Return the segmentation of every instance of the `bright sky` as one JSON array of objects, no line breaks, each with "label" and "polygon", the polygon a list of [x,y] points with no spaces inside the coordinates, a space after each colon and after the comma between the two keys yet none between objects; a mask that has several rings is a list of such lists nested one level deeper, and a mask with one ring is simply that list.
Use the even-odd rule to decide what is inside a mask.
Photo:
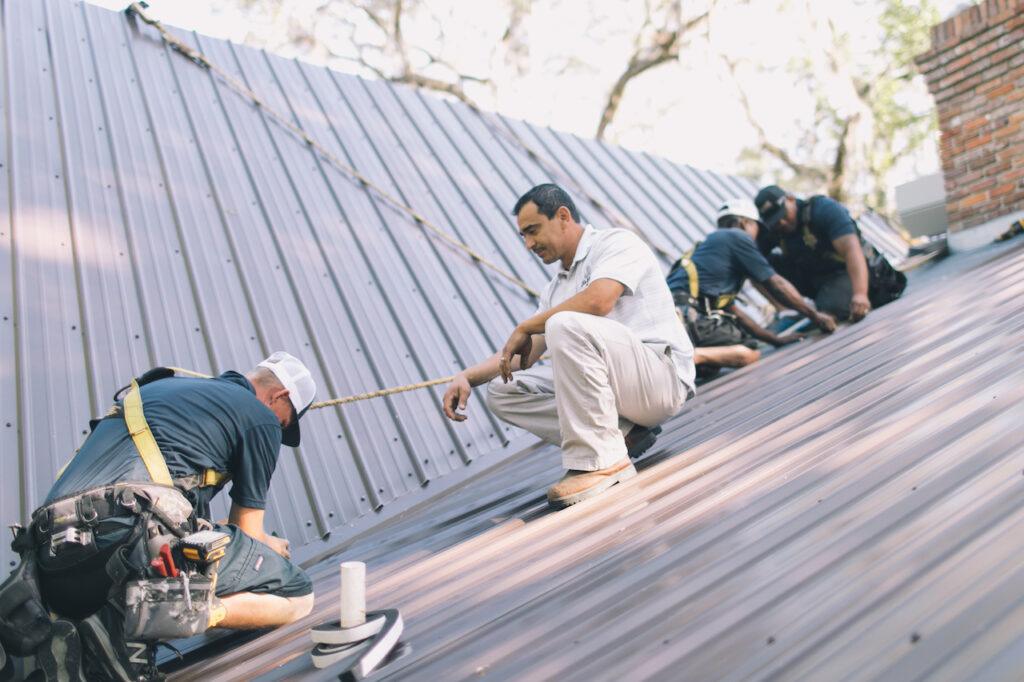
[{"label": "bright sky", "polygon": [[[735,173],[740,152],[757,140],[736,100],[736,89],[716,51],[725,51],[740,61],[749,56],[766,68],[764,40],[774,40],[777,72],[751,82],[747,96],[763,115],[763,125],[773,139],[784,141],[797,134],[792,122],[809,104],[796,101],[785,64],[809,48],[790,33],[777,8],[779,1],[753,0],[741,9],[722,2],[709,37],[715,51],[699,36],[694,49],[684,50],[685,61],[660,67],[631,83],[609,140],[703,168]],[[584,0],[549,0],[535,3],[524,27],[530,48],[528,73],[549,75],[511,81],[517,84],[477,98],[485,105],[511,116],[587,136],[594,134],[608,88],[621,71],[631,50],[632,34],[639,22],[631,3]],[[505,28],[494,21],[496,0],[431,0],[430,8],[437,16],[456,18],[459,25],[445,27],[458,41],[447,40],[444,57],[466,72],[486,62]],[[255,25],[231,3],[202,0],[150,0],[150,13],[168,23],[216,37],[242,42],[249,32],[266,34],[267,28]],[[842,28],[855,27],[866,21],[866,4],[856,1],[813,0]],[[891,185],[939,170],[936,141],[892,174]],[[964,0],[936,0],[941,16],[948,16],[964,4]],[[567,77],[557,72],[567,53],[576,56],[581,62]],[[418,30],[429,40],[434,26],[404,25],[405,34],[415,37]],[[86,0],[113,10],[126,6],[124,0]],[[293,6],[316,5],[312,0],[290,0]],[[601,7],[602,16],[593,18],[594,7]],[[347,68],[343,62],[332,64],[337,68]]]}]

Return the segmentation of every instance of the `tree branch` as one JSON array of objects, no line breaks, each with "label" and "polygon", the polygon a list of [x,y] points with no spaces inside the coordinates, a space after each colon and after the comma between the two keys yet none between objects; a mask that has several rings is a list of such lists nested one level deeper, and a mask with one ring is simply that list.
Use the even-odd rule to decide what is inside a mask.
[{"label": "tree branch", "polygon": [[732,81],[738,93],[739,99],[747,119],[757,136],[760,148],[780,161],[798,175],[810,178],[819,183],[825,183],[828,179],[828,173],[821,168],[801,163],[791,156],[786,150],[771,142],[764,128],[756,116],[744,89],[740,86],[736,73],[736,63],[725,56],[721,57],[728,67]]},{"label": "tree branch", "polygon": [[649,41],[644,40],[644,32],[654,24],[654,12],[648,3],[644,21],[637,33],[634,50],[624,70],[616,80],[610,91],[601,115],[595,136],[599,140],[603,139],[606,131],[613,121],[620,105],[627,86],[636,77],[667,62],[678,60],[682,39],[685,34],[708,20],[710,9],[682,24],[681,9],[679,2],[671,2],[668,7],[666,19],[654,32]]}]

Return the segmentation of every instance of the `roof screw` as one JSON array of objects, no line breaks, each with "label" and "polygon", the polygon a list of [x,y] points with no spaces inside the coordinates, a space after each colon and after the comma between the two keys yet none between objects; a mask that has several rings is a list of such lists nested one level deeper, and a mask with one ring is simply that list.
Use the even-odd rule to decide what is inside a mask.
[{"label": "roof screw", "polygon": [[921,639],[920,635],[917,632],[913,632],[915,633],[912,633],[910,639],[911,643],[916,643]]}]

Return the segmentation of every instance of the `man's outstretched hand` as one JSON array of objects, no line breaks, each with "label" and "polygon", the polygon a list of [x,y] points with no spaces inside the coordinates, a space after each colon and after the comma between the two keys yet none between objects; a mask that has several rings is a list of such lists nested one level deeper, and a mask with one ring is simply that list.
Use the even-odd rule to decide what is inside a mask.
[{"label": "man's outstretched hand", "polygon": [[465,375],[460,373],[454,377],[448,386],[443,398],[442,405],[445,416],[454,421],[459,422],[467,419],[467,415],[456,412],[456,410],[464,411],[472,390],[469,382]]},{"label": "man's outstretched hand", "polygon": [[853,294],[850,305],[850,321],[857,322],[864,318],[871,311],[871,305],[867,296],[862,294]]},{"label": "man's outstretched hand", "polygon": [[813,320],[814,324],[823,332],[828,333],[835,331],[837,324],[835,317],[827,313],[818,311]]},{"label": "man's outstretched hand", "polygon": [[504,382],[508,384],[512,379],[512,360],[516,355],[520,355],[520,369],[527,369],[529,360],[532,349],[532,336],[516,327],[502,349],[499,361],[499,370]]}]

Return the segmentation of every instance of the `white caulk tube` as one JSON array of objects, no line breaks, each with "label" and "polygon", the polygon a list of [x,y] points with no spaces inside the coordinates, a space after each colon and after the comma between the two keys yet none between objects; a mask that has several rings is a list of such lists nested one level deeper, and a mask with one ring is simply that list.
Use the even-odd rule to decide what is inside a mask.
[{"label": "white caulk tube", "polygon": [[361,562],[341,562],[340,567],[340,628],[349,628],[359,626],[365,623],[366,617],[365,586],[365,564]]}]

